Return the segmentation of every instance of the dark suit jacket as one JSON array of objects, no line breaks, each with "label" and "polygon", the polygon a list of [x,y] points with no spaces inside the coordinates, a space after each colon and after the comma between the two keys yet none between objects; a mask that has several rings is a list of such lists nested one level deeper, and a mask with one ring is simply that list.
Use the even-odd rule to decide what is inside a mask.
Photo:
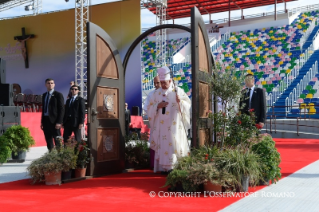
[{"label": "dark suit jacket", "polygon": [[[53,124],[62,124],[64,113],[64,100],[63,96],[60,92],[54,91],[51,96],[48,109],[50,122]],[[45,103],[47,92],[42,95],[42,103],[43,105],[41,122],[43,125],[44,110],[46,109],[44,108],[46,103]]]},{"label": "dark suit jacket", "polygon": [[73,127],[78,127],[80,123],[81,124],[84,124],[85,114],[85,102],[83,98],[78,96],[77,96],[75,100],[71,103],[71,106],[69,106],[71,98],[70,98],[66,101],[64,118],[63,120],[63,124],[66,125],[67,121],[69,122],[68,124]]},{"label": "dark suit jacket", "polygon": [[[265,123],[266,115],[266,103],[265,92],[264,90],[260,88],[254,87],[254,90],[252,95],[251,104],[251,109],[254,109],[255,114],[256,118],[256,123],[263,122],[261,123]],[[240,100],[240,104],[241,112],[244,113],[248,114],[249,110],[249,105],[245,105],[243,109],[242,107],[245,101],[246,96],[245,98],[247,91],[248,93],[248,88],[247,88],[242,91],[242,96]]]},{"label": "dark suit jacket", "polygon": [[129,108],[126,112],[125,110],[125,123],[129,124],[130,122],[131,124],[131,114]]}]

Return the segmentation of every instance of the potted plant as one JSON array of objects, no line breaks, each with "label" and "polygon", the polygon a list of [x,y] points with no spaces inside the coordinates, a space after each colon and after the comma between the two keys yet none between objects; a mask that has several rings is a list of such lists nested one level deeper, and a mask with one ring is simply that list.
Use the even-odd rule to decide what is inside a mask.
[{"label": "potted plant", "polygon": [[6,138],[2,136],[0,136],[0,166],[3,162],[4,164],[11,155],[11,149],[10,149],[8,140],[4,139]]},{"label": "potted plant", "polygon": [[61,171],[62,171],[64,167],[60,156],[61,156],[59,151],[55,148],[51,151],[46,153],[41,157],[31,162],[31,164],[27,167],[28,173],[31,177],[33,183],[40,182],[45,180],[46,185],[52,185],[61,184]]},{"label": "potted plant", "polygon": [[139,139],[137,134],[133,133],[125,138],[125,158],[126,168],[144,168],[149,167],[150,159],[150,151],[149,147],[148,142],[147,140],[143,140],[147,138],[146,136],[143,136],[143,138]]},{"label": "potted plant", "polygon": [[12,154],[12,159],[18,160],[24,162],[24,161],[26,157],[26,151],[28,151],[30,146],[35,145],[35,142],[28,129],[20,125],[16,125],[9,127],[1,137],[2,137],[9,142],[9,147],[11,148]]},{"label": "potted plant", "polygon": [[78,141],[75,147],[75,153],[77,156],[76,164],[75,175],[76,178],[85,177],[87,165],[89,163],[90,159],[89,154],[89,150],[90,150],[86,141],[83,140],[79,142]]},{"label": "potted plant", "polygon": [[197,185],[193,184],[188,178],[189,172],[186,170],[173,169],[167,176],[165,185],[162,187],[170,186],[169,190],[172,191],[179,191],[177,192],[185,191],[189,192],[194,191],[196,191],[197,187]]},{"label": "potted plant", "polygon": [[263,178],[260,184],[270,185],[269,184],[269,180],[273,183],[277,181],[281,178],[280,168],[279,165],[281,161],[280,154],[275,147],[275,143],[272,138],[269,134],[264,134],[260,136],[260,142],[256,143],[252,145],[252,151],[259,156],[259,161],[262,167],[262,178]]},{"label": "potted plant", "polygon": [[63,166],[62,174],[61,179],[63,180],[67,180],[71,178],[71,170],[76,168],[77,164],[78,153],[79,152],[75,151],[75,147],[77,144],[77,143],[74,139],[70,138],[67,142],[63,142],[63,138],[61,137],[57,137],[64,148],[63,147],[59,149],[59,153],[61,162]]},{"label": "potted plant", "polygon": [[227,173],[232,175],[236,180],[232,181],[231,187],[235,188],[239,188],[240,190],[245,192],[248,191],[248,186],[250,181],[254,186],[261,178],[261,169],[258,156],[252,151],[248,145],[237,145],[239,146],[225,148],[225,150],[220,152],[220,154],[214,158],[214,162],[218,170],[223,170]]}]

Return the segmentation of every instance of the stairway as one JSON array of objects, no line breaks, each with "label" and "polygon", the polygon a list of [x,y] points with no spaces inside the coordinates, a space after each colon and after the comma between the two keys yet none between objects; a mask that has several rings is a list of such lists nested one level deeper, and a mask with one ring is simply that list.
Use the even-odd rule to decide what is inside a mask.
[{"label": "stairway", "polygon": [[312,32],[303,46],[302,50],[303,49],[304,52],[312,43],[312,40],[315,35],[319,29],[319,23],[313,30]]},{"label": "stairway", "polygon": [[[292,91],[306,74],[315,62],[319,57],[319,50],[318,50],[313,53],[313,54],[304,65],[299,72],[298,76],[284,92],[278,99],[274,104],[275,108],[270,108],[270,109],[267,113],[267,118],[270,118],[273,114],[277,116],[277,118],[286,118],[286,114],[285,101],[286,99]],[[312,43],[313,38],[319,29],[319,23],[313,30],[307,39],[307,40],[303,46],[302,50],[305,51]]]},{"label": "stairway", "polygon": [[[318,50],[313,53],[313,54],[304,65],[299,72],[299,74],[296,78],[291,84],[278,99],[274,105],[275,106],[274,110],[274,114],[278,117],[276,118],[286,118],[285,110],[286,112],[285,105],[285,101],[286,99],[292,91],[297,85],[304,76],[309,70],[319,57],[319,50]],[[268,111],[267,116],[268,117],[270,117],[273,113],[272,108]]]}]

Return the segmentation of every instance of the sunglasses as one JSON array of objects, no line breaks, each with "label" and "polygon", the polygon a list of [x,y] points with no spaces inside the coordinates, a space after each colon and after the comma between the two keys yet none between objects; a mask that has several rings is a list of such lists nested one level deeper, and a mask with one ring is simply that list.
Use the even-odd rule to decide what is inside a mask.
[{"label": "sunglasses", "polygon": [[73,90],[79,90],[77,89],[70,89]]}]

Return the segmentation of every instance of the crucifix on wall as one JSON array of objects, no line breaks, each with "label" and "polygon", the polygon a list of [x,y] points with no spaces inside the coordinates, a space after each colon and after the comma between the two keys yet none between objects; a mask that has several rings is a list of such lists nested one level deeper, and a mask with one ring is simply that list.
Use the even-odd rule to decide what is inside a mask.
[{"label": "crucifix on wall", "polygon": [[31,38],[34,38],[35,36],[34,34],[26,35],[24,26],[22,29],[22,36],[16,36],[15,35],[14,40],[16,40],[21,43],[21,52],[25,62],[25,68],[29,68],[28,54],[27,49],[26,41]]}]

